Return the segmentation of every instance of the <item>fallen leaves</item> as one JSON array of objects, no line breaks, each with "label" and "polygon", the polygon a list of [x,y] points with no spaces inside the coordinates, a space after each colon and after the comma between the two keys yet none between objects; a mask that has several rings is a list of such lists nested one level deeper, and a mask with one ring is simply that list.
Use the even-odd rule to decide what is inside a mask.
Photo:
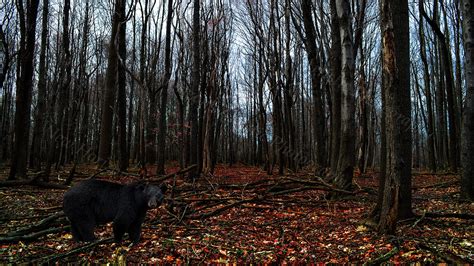
[{"label": "fallen leaves", "polygon": [[[150,212],[144,225],[141,243],[128,249],[114,244],[103,244],[91,250],[65,259],[61,262],[81,262],[125,264],[130,263],[175,264],[196,264],[201,263],[224,264],[301,264],[366,262],[388,254],[392,263],[427,262],[440,262],[444,260],[429,251],[419,248],[419,241],[436,242],[436,248],[472,261],[473,222],[452,218],[434,220],[427,217],[416,221],[401,223],[396,238],[375,235],[370,227],[360,224],[371,209],[375,199],[374,195],[362,194],[349,200],[332,201],[326,200],[324,191],[310,190],[264,198],[253,190],[275,180],[279,177],[269,177],[258,168],[241,166],[233,168],[218,167],[214,176],[197,184],[203,190],[179,192],[184,206],[174,212],[175,218],[162,208]],[[446,211],[464,213],[474,212],[474,205],[457,203],[457,187],[431,187],[434,182],[450,182],[457,177],[440,177],[423,175],[414,179],[418,189],[414,195],[414,207],[416,212]],[[61,205],[62,194],[30,188],[18,190],[0,190],[1,212],[11,217],[44,217],[44,209]],[[55,253],[64,253],[75,247],[70,232],[51,234],[37,242],[0,245],[0,263],[19,263]],[[234,206],[206,219],[187,219],[177,222],[183,213],[195,215],[201,212],[211,212],[223,206],[254,198],[258,200]],[[1,223],[0,233],[5,233],[36,220],[25,219]],[[96,229],[96,237],[105,238],[112,236],[112,227],[107,225]],[[359,177],[356,181],[362,187],[375,187],[376,178]],[[255,184],[244,189],[230,186],[239,184]],[[302,179],[310,174],[300,173],[298,178]],[[212,189],[206,189],[210,182]]]}]

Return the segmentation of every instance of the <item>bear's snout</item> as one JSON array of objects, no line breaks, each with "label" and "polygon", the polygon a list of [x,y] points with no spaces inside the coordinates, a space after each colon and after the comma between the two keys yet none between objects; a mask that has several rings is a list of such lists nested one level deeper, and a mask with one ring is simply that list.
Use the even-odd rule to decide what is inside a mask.
[{"label": "bear's snout", "polygon": [[156,199],[150,199],[148,202],[148,207],[151,208],[156,208],[158,205]]}]

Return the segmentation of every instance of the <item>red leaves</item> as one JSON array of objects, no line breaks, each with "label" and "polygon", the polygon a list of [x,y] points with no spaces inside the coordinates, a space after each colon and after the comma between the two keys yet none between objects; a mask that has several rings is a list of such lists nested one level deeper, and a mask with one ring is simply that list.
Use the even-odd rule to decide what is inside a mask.
[{"label": "red leaves", "polygon": [[[289,264],[346,263],[351,262],[362,263],[379,257],[398,247],[400,251],[390,258],[392,263],[423,262],[443,261],[430,252],[419,248],[419,242],[436,243],[437,247],[458,256],[462,256],[472,249],[472,234],[466,221],[452,218],[436,220],[407,221],[399,225],[398,241],[375,235],[370,227],[360,224],[372,207],[375,197],[367,194],[361,194],[349,200],[331,201],[325,199],[325,191],[309,190],[303,192],[267,197],[236,206],[208,219],[184,219],[179,223],[163,208],[150,211],[144,225],[141,242],[136,246],[126,249],[113,244],[101,245],[95,249],[69,258],[64,261],[107,263],[125,259],[127,263],[184,264],[209,263],[216,264],[267,264],[272,263]],[[210,192],[186,193],[187,212],[211,211],[228,204],[262,195],[266,188],[257,191],[259,184],[242,189],[224,185],[247,184],[262,180],[276,182],[278,177],[269,177],[257,167],[236,166],[232,168],[218,167],[214,176],[200,180],[198,185],[205,188],[212,182],[214,188]],[[455,196],[458,188],[454,186],[420,188],[443,181],[456,180],[456,176],[442,176],[423,175],[414,177],[414,186],[420,187],[414,194],[414,207],[417,214],[426,211],[474,212],[474,205],[457,203]],[[69,233],[53,234],[36,242],[0,246],[0,262],[24,262],[53,253],[64,253],[75,247]],[[49,191],[34,191],[30,187],[20,191],[2,191],[4,211],[9,217],[22,216],[43,216],[29,207],[60,206],[62,194]],[[359,186],[376,188],[377,180],[373,173],[356,179]],[[13,231],[6,226],[22,227],[32,220],[18,220],[5,223],[0,233]],[[112,226],[104,226],[96,229],[96,235],[102,239],[112,235]],[[306,178],[312,174],[300,172],[298,178]],[[123,177],[122,181],[131,181],[133,177]],[[180,185],[186,183],[182,180],[177,180]],[[166,172],[176,171],[175,167]]]}]

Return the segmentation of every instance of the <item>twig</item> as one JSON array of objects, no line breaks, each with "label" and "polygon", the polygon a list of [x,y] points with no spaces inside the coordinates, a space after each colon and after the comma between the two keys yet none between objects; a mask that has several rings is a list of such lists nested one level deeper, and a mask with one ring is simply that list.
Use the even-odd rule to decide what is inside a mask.
[{"label": "twig", "polygon": [[366,265],[378,265],[389,260],[389,259],[399,253],[399,249],[398,247],[394,247],[394,248],[387,253],[386,253],[379,257],[366,263],[363,264]]},{"label": "twig", "polygon": [[426,214],[426,212],[423,212],[422,216],[418,219],[417,219],[413,225],[411,226],[412,228],[416,227],[421,220],[423,220]]}]

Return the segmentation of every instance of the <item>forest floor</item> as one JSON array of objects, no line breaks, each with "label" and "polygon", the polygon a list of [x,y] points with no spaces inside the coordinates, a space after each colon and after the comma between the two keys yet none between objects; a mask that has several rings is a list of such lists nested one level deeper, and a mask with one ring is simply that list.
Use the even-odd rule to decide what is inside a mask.
[{"label": "forest floor", "polygon": [[[33,186],[0,187],[0,264],[8,263],[45,262],[55,263],[78,262],[105,263],[210,264],[225,263],[293,264],[304,263],[379,263],[385,261],[396,263],[418,262],[427,263],[445,262],[452,263],[474,263],[474,203],[459,203],[459,176],[446,174],[435,175],[419,172],[413,175],[413,205],[417,218],[400,222],[395,236],[379,236],[365,220],[376,200],[377,174],[371,173],[355,178],[357,192],[338,200],[327,200],[328,187],[311,177],[310,171],[280,177],[267,175],[259,168],[240,165],[231,168],[219,165],[213,177],[203,178],[194,184],[186,183],[179,175],[175,181],[173,208],[167,208],[166,204],[148,212],[143,228],[141,243],[130,248],[128,240],[120,245],[108,241],[112,235],[112,224],[97,227],[95,233],[98,238],[107,240],[88,244],[75,244],[68,229],[69,222],[60,214],[64,190],[40,188]],[[91,165],[77,167],[74,183],[98,172]],[[123,182],[130,182],[138,179],[137,175],[117,176],[108,171],[98,177]],[[64,179],[69,175],[70,167],[55,174],[56,178]],[[0,180],[5,180],[7,169],[0,169]],[[168,172],[178,171],[176,166],[169,166]],[[171,187],[173,178],[166,181]]]}]

